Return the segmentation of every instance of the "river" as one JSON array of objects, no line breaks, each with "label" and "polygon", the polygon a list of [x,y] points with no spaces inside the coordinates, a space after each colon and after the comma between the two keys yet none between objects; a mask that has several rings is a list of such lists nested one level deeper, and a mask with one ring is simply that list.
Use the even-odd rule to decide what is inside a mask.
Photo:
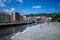
[{"label": "river", "polygon": [[15,34],[20,31],[21,32],[22,32],[29,27],[31,27],[31,26],[39,24],[40,23],[33,23],[31,24],[21,25],[15,26],[11,26],[3,28],[0,28],[0,40],[6,40],[8,37],[8,39]]},{"label": "river", "polygon": [[6,28],[2,28],[0,32],[0,38],[3,38],[0,40],[60,40],[60,26],[58,25],[53,24],[55,23],[31,23],[33,24],[28,24],[24,25],[16,26]]}]

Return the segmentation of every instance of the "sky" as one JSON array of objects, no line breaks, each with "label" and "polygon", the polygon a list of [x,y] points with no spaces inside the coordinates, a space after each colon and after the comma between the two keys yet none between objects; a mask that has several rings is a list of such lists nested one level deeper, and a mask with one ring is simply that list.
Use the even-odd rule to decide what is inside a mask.
[{"label": "sky", "polygon": [[49,13],[60,12],[60,0],[0,0],[0,13],[1,11],[4,12],[2,11],[9,13],[9,14],[14,11],[17,12],[18,12],[22,15],[32,14],[41,13]]}]

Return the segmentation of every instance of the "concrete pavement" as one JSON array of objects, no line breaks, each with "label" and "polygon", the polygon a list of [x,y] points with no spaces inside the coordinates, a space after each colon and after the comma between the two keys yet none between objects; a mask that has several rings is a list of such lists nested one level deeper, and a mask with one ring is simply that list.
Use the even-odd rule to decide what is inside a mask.
[{"label": "concrete pavement", "polygon": [[9,39],[14,40],[60,40],[60,26],[58,26],[52,23],[41,23],[43,24],[39,24],[34,26],[29,27],[24,31],[26,32],[21,33],[23,32],[20,32],[16,35],[13,36]]}]

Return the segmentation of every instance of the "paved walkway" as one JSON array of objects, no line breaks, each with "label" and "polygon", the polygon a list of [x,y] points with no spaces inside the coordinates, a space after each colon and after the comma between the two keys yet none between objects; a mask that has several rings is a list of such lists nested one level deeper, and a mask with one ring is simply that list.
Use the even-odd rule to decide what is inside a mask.
[{"label": "paved walkway", "polygon": [[18,32],[16,35],[11,37],[11,40],[60,40],[60,26],[58,26],[52,23],[42,23],[44,24],[39,24],[35,26],[31,26],[29,29],[29,27],[24,31],[22,33]]}]

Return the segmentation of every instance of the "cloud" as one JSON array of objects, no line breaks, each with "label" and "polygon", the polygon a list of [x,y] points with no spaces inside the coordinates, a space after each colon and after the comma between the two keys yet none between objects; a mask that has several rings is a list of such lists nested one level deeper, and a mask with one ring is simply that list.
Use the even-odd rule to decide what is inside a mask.
[{"label": "cloud", "polygon": [[1,3],[0,2],[0,6],[7,6],[5,4]]},{"label": "cloud", "polygon": [[[14,1],[12,0],[0,0],[0,6],[7,6],[7,4],[9,4]],[[22,3],[23,3],[23,0],[14,0],[19,2]]]},{"label": "cloud", "polygon": [[6,6],[2,0],[0,0],[0,6]]},{"label": "cloud", "polygon": [[18,2],[23,3],[23,0],[17,0]]},{"label": "cloud", "polygon": [[55,8],[50,8],[50,10],[55,10]]},{"label": "cloud", "polygon": [[9,9],[12,11],[15,11],[15,9],[13,8]]},{"label": "cloud", "polygon": [[5,4],[9,4],[13,1],[11,0],[4,0],[3,1]]},{"label": "cloud", "polygon": [[29,14],[29,11],[27,10],[23,10],[23,13],[28,14]]},{"label": "cloud", "polygon": [[32,8],[41,8],[43,6],[32,6]]},{"label": "cloud", "polygon": [[58,3],[59,5],[60,3],[60,2]]},{"label": "cloud", "polygon": [[3,0],[5,2],[8,0]]},{"label": "cloud", "polygon": [[4,11],[8,12],[10,10],[5,9]]},{"label": "cloud", "polygon": [[27,13],[29,11],[23,10],[24,13]]},{"label": "cloud", "polygon": [[10,11],[11,12],[15,11],[15,8],[11,8]]},{"label": "cloud", "polygon": [[2,0],[5,2],[11,2],[13,0]]},{"label": "cloud", "polygon": [[9,9],[5,9],[4,11],[8,12],[12,13],[11,12],[15,11],[15,8],[10,8],[12,9],[7,10]]},{"label": "cloud", "polygon": [[11,2],[13,0],[0,0],[0,6],[6,6],[5,2],[6,4],[7,2],[7,4]]}]

